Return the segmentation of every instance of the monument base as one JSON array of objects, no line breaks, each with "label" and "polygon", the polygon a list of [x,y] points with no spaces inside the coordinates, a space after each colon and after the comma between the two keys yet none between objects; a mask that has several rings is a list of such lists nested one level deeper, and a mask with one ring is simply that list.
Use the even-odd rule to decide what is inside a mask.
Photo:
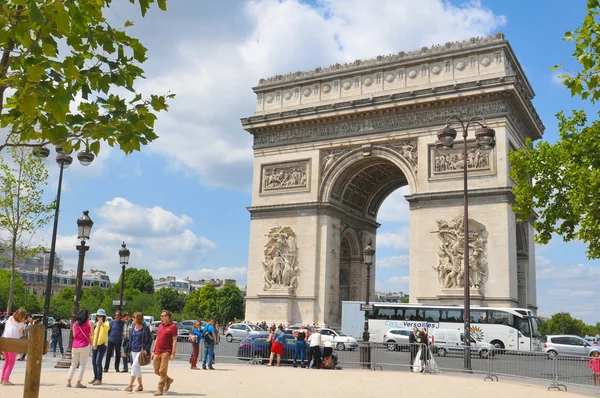
[{"label": "monument base", "polygon": [[[440,293],[436,296],[442,299],[446,298],[453,299],[459,298],[464,300],[464,288],[441,288]],[[479,288],[470,288],[470,299],[482,299],[484,298],[481,293]]]},{"label": "monument base", "polygon": [[267,297],[272,298],[279,297],[283,297],[287,298],[295,296],[294,288],[287,286],[274,286],[268,290],[263,291],[258,294],[258,297]]}]

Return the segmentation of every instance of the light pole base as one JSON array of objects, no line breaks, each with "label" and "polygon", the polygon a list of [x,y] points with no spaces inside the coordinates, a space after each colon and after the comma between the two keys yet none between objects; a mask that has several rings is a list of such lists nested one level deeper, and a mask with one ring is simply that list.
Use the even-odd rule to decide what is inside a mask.
[{"label": "light pole base", "polygon": [[70,368],[72,359],[72,356],[71,349],[67,349],[57,363],[56,362],[55,368],[62,368],[60,369]]},{"label": "light pole base", "polygon": [[361,368],[364,369],[371,369],[371,347],[367,342],[366,344],[361,346],[360,349],[360,358]]}]

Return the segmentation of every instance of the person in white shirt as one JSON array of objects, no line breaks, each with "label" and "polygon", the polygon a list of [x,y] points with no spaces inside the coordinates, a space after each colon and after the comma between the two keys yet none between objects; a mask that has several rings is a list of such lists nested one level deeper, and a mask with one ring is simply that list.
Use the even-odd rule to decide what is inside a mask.
[{"label": "person in white shirt", "polygon": [[[18,339],[24,334],[24,324],[23,322],[26,318],[27,314],[24,309],[18,309],[8,320],[5,325],[3,336],[1,337]],[[13,385],[9,380],[16,361],[17,353],[15,352],[3,352],[5,360],[2,370],[1,383],[4,386],[9,386]]]},{"label": "person in white shirt", "polygon": [[313,332],[309,338],[309,349],[310,355],[312,359],[311,363],[313,368],[318,369],[320,368],[321,358],[321,350],[322,340],[321,335],[316,327],[314,327]]}]

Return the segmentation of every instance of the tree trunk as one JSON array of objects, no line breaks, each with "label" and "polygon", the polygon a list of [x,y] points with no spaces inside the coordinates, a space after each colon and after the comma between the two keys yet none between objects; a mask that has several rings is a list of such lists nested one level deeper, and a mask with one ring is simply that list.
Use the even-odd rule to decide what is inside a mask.
[{"label": "tree trunk", "polygon": [[13,233],[12,245],[11,262],[11,277],[10,282],[9,297],[7,305],[7,313],[10,313],[12,309],[12,305],[14,304],[14,285],[16,269],[16,237]]}]

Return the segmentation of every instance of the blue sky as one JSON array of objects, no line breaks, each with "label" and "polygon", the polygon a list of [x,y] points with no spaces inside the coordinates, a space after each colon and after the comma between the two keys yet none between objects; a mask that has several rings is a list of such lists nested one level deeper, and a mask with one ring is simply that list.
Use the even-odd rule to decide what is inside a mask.
[{"label": "blue sky", "polygon": [[[176,93],[169,114],[161,114],[156,128],[161,139],[129,157],[104,146],[97,161],[87,168],[75,163],[66,170],[59,228],[58,250],[69,267],[76,267],[76,220],[86,208],[95,222],[85,266],[105,269],[116,282],[120,268],[117,254],[123,239],[132,251],[130,265],[149,269],[154,276],[172,275],[196,278],[235,278],[243,286],[246,280],[250,195],[252,167],[251,136],[242,129],[238,118],[252,115],[254,98],[251,88],[262,77],[374,56],[500,32],[505,33],[537,94],[534,103],[546,127],[545,140],[556,141],[556,112],[561,109],[593,108],[570,96],[550,67],[562,61],[569,70],[577,70],[570,56],[574,45],[562,41],[563,32],[574,29],[583,21],[585,1],[463,1],[335,0],[308,2],[263,0],[204,2],[189,0],[170,0],[166,14],[152,9],[144,20],[127,2],[114,2],[107,15],[114,24],[129,18],[136,23],[131,32],[149,48],[145,79],[136,86],[143,93]],[[545,316],[564,309],[592,324],[600,320],[598,305],[599,261],[587,261],[583,244],[555,239],[549,245],[536,247],[539,313]],[[402,188],[387,199],[379,213],[377,289],[408,292],[408,206]],[[51,176],[46,196],[53,197],[57,187],[57,166],[50,164]],[[39,234],[49,245],[51,224]]]}]

